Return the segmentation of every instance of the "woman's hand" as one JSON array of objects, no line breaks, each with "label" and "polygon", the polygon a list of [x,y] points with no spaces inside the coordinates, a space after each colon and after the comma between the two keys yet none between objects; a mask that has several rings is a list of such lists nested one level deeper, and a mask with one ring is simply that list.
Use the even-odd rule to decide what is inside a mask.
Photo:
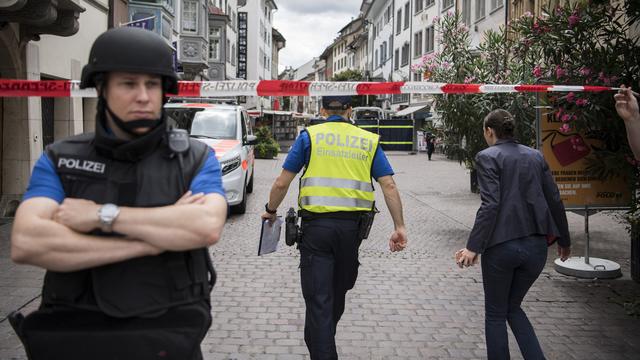
[{"label": "woman's hand", "polygon": [[479,257],[478,254],[470,250],[464,248],[459,250],[455,254],[455,259],[457,264],[460,268],[467,267],[474,265],[477,263]]}]

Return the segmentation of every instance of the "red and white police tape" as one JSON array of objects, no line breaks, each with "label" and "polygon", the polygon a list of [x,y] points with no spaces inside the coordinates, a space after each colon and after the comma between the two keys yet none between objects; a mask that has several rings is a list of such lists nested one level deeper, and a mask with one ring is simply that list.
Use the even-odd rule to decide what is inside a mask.
[{"label": "red and white police tape", "polygon": [[[543,85],[461,84],[455,84],[424,82],[321,82],[274,80],[249,81],[242,80],[238,81],[179,81],[179,93],[171,96],[186,97],[217,97],[240,96],[310,96],[355,95],[412,94],[468,94],[491,93],[544,92],[597,92],[614,90],[618,88],[599,86]],[[30,80],[0,79],[0,97],[96,97],[95,89],[80,89],[78,80]]]}]

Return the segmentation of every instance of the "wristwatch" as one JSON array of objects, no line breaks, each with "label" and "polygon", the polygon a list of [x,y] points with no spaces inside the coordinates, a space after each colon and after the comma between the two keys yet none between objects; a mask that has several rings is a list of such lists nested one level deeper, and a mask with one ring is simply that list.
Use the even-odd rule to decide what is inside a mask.
[{"label": "wristwatch", "polygon": [[113,223],[119,215],[120,210],[118,206],[114,204],[108,203],[101,206],[98,212],[98,216],[100,221],[101,226],[101,230],[106,233],[111,233],[112,231]]},{"label": "wristwatch", "polygon": [[277,213],[277,209],[275,210],[270,210],[268,207],[268,203],[266,203],[265,206],[265,211],[270,214],[275,214]]}]

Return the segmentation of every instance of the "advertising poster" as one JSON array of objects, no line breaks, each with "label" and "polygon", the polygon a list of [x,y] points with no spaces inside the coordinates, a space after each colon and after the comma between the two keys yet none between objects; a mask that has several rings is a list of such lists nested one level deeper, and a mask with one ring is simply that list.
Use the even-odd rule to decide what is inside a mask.
[{"label": "advertising poster", "polygon": [[586,134],[570,131],[566,133],[561,131],[562,121],[556,119],[552,109],[542,109],[540,120],[540,136],[542,147],[542,152],[556,182],[566,209],[584,209],[587,204],[590,209],[629,207],[631,196],[629,179],[625,177],[618,177],[602,180],[588,176],[585,170],[587,166],[586,158],[596,149],[605,146],[601,141],[591,138]]}]

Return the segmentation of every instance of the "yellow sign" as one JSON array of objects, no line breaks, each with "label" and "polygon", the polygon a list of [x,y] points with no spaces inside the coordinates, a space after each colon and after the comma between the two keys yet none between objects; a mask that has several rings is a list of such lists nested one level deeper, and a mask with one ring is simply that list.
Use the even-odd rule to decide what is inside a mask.
[{"label": "yellow sign", "polygon": [[596,139],[590,139],[586,134],[573,131],[564,132],[559,129],[564,125],[562,121],[555,118],[554,113],[543,111],[540,122],[542,145],[542,152],[548,164],[559,189],[562,201],[567,209],[584,209],[587,204],[592,209],[612,207],[626,207],[630,205],[631,193],[629,179],[622,176],[604,180],[588,176],[585,170],[587,166],[586,158],[594,151],[593,146],[602,148],[604,144]]}]

